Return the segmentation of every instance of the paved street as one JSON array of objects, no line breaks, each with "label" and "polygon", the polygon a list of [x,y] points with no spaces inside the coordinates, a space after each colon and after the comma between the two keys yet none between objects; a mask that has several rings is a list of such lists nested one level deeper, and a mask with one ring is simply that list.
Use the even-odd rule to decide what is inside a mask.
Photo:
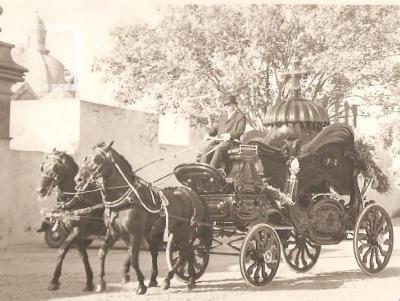
[{"label": "paved street", "polygon": [[[1,251],[0,266],[0,300],[77,300],[81,301],[104,300],[150,300],[158,301],[163,300],[255,300],[316,300],[400,300],[400,227],[395,227],[395,249],[388,267],[380,274],[374,277],[366,275],[359,269],[353,254],[352,241],[345,241],[338,245],[332,246],[324,246],[319,260],[315,267],[309,272],[302,274],[291,271],[285,262],[281,262],[278,272],[274,280],[267,286],[260,288],[249,287],[241,278],[236,257],[212,256],[207,272],[199,282],[196,290],[188,292],[184,284],[174,280],[172,289],[166,292],[158,288],[149,289],[145,296],[136,296],[135,292],[137,284],[132,274],[133,282],[123,285],[119,284],[121,266],[127,251],[123,248],[113,249],[109,255],[107,263],[106,276],[108,286],[105,293],[85,293],[81,291],[85,281],[82,264],[76,250],[72,250],[66,259],[61,280],[61,287],[59,291],[51,292],[46,289],[55,263],[56,253],[55,249],[48,249],[44,244],[17,246]],[[150,267],[150,258],[148,252],[141,252],[141,261],[144,273],[149,279]],[[97,273],[97,243],[89,251],[90,258],[93,270]],[[160,271],[159,283],[166,272],[165,253],[161,252],[159,261]]]}]

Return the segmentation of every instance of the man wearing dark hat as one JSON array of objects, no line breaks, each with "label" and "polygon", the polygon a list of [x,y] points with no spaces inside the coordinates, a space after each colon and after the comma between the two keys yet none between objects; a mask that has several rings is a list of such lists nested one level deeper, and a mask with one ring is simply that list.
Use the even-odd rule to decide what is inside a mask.
[{"label": "man wearing dark hat", "polygon": [[[246,125],[246,120],[245,116],[238,108],[238,104],[235,96],[228,95],[223,98],[223,105],[226,113],[221,116],[218,125],[213,127],[209,132],[209,136],[221,138],[224,141],[213,140],[202,151],[197,160],[204,163],[208,163],[207,159],[212,155],[212,158],[209,164],[216,168],[220,168],[223,157],[227,152],[227,151],[233,147],[233,141],[240,138],[240,136],[244,133]],[[214,154],[207,155],[206,154],[214,149],[215,147]]]}]

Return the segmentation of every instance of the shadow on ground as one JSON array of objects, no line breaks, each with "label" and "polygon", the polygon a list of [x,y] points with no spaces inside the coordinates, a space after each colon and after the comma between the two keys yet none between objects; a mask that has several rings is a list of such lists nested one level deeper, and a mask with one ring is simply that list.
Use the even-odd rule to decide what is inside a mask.
[{"label": "shadow on ground", "polygon": [[388,267],[378,275],[370,276],[365,274],[359,270],[355,270],[307,275],[301,276],[294,279],[284,279],[277,277],[270,283],[263,287],[252,287],[248,285],[241,279],[234,279],[214,280],[209,283],[198,282],[198,290],[193,291],[195,294],[196,292],[203,293],[209,291],[221,291],[225,290],[234,291],[253,291],[257,290],[262,291],[285,290],[311,290],[334,289],[341,287],[343,284],[351,282],[366,280],[372,277],[377,278],[385,278],[400,277],[400,268],[394,267]]}]

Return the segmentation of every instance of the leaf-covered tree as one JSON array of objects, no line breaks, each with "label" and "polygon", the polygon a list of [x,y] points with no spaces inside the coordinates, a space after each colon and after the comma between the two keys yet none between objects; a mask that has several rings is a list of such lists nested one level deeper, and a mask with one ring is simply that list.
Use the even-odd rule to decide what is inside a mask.
[{"label": "leaf-covered tree", "polygon": [[116,28],[112,33],[115,43],[113,52],[99,60],[99,64],[106,75],[106,80],[115,82],[117,99],[125,103],[133,103],[148,95],[155,97],[160,111],[175,111],[194,117],[206,117],[210,121],[218,112],[220,104],[218,100],[221,94],[232,94],[238,96],[250,123],[255,128],[262,129],[263,117],[270,105],[285,98],[288,92],[287,83],[283,74],[288,71],[295,57],[301,58],[303,67],[310,74],[303,82],[303,93],[305,97],[321,104],[332,113],[335,103],[358,94],[365,100],[376,99],[365,87],[381,85],[386,86],[394,79],[387,65],[390,58],[400,54],[400,11],[398,7],[388,6],[315,6],[261,5],[239,6],[218,5],[212,6],[186,5],[168,7],[163,13],[161,20],[156,26],[136,23],[129,26]]}]

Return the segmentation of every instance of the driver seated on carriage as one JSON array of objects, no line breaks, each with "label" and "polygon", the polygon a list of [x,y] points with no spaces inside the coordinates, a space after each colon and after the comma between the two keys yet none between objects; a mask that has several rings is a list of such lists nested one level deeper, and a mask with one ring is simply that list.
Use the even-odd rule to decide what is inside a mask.
[{"label": "driver seated on carriage", "polygon": [[238,140],[245,131],[246,123],[246,116],[239,110],[237,101],[235,96],[229,95],[223,98],[223,106],[225,110],[225,114],[222,114],[217,125],[211,128],[207,137],[216,137],[221,139],[210,139],[209,143],[200,151],[197,157],[197,162],[208,163],[214,168],[221,169],[223,163],[226,158],[228,150],[232,148],[235,144],[235,140]]}]

